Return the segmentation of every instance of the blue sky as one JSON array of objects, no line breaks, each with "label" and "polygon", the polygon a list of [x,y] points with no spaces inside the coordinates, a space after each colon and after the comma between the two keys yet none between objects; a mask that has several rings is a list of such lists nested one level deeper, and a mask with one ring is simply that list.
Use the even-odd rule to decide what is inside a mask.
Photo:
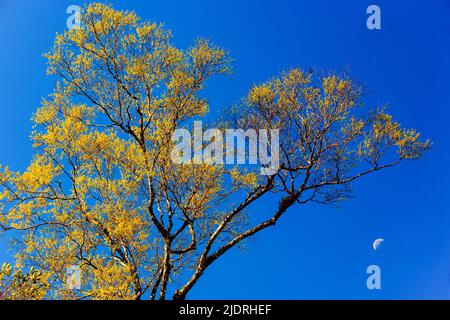
[{"label": "blue sky", "polygon": [[[367,103],[373,106],[387,104],[391,113],[405,126],[416,128],[433,141],[434,147],[423,159],[367,177],[354,185],[355,198],[344,203],[338,208],[314,205],[292,208],[275,227],[260,234],[249,242],[245,251],[233,250],[211,267],[188,297],[198,299],[242,298],[265,299],[450,299],[450,139],[450,94],[450,4],[448,0],[368,1],[363,0],[329,1],[322,0],[234,1],[117,0],[110,2],[117,8],[134,10],[143,18],[162,22],[173,31],[175,44],[182,48],[187,47],[197,36],[206,37],[229,50],[234,60],[234,75],[213,80],[206,91],[214,116],[222,108],[239,101],[253,83],[263,81],[292,66],[340,70],[348,68],[353,78],[365,84],[370,91]],[[51,46],[56,31],[64,31],[67,17],[66,9],[69,4],[83,4],[82,0],[52,1],[0,0],[0,96],[0,163],[23,171],[32,155],[30,118],[42,98],[51,92],[54,79],[45,75],[45,62],[42,56]],[[366,267],[372,264],[380,265],[382,273],[382,290],[370,292],[366,287]],[[371,4],[380,5],[382,15],[382,29],[370,31],[366,27],[366,8]],[[380,236],[386,240],[376,252],[371,249],[371,243]],[[0,246],[0,260],[10,259],[5,244]],[[267,203],[254,208],[262,211]]]}]

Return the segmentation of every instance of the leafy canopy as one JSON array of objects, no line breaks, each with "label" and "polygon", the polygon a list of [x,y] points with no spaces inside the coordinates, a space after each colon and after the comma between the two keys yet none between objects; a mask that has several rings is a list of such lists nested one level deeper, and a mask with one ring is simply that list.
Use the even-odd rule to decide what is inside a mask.
[{"label": "leafy canopy", "polygon": [[[176,49],[171,43],[170,31],[155,23],[140,20],[134,12],[118,11],[107,5],[95,3],[84,8],[81,28],[70,30],[56,36],[53,49],[47,54],[48,72],[57,79],[53,92],[32,117],[35,125],[32,138],[36,153],[26,171],[20,174],[5,167],[0,172],[1,227],[4,232],[12,232],[18,238],[16,262],[19,269],[23,266],[33,267],[29,274],[13,273],[9,267],[2,268],[0,282],[12,276],[13,297],[24,298],[165,299],[171,280],[186,281],[172,292],[174,298],[184,298],[210,264],[227,251],[258,232],[276,223],[289,207],[310,202],[334,203],[343,199],[349,194],[352,181],[367,174],[396,164],[406,159],[418,159],[429,146],[429,141],[422,142],[415,130],[404,129],[383,110],[368,111],[364,108],[361,89],[346,76],[308,72],[295,68],[263,84],[254,85],[241,104],[226,111],[228,117],[221,125],[241,128],[280,129],[280,166],[273,176],[262,176],[253,168],[246,166],[229,167],[211,164],[176,165],[171,161],[172,135],[177,128],[187,126],[208,112],[208,102],[200,93],[211,76],[230,73],[230,59],[226,51],[204,40],[198,40],[187,50]],[[80,266],[82,273],[82,289],[68,291],[66,269],[72,265]],[[252,211],[252,203],[267,198],[270,193],[269,203],[278,203],[265,214]]]}]

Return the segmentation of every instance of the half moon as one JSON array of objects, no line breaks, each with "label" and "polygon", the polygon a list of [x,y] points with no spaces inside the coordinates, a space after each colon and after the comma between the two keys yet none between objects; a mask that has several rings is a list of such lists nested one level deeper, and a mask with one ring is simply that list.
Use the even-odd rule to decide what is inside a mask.
[{"label": "half moon", "polygon": [[376,239],[373,243],[373,249],[376,251],[379,246],[384,240],[383,238],[380,238]]}]

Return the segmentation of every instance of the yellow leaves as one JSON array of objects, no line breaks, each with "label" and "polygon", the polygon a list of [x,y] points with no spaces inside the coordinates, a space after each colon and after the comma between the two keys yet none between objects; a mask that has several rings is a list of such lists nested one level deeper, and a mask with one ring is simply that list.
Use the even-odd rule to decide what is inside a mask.
[{"label": "yellow leaves", "polygon": [[403,130],[401,137],[396,141],[396,144],[399,148],[399,152],[400,156],[404,159],[416,159],[420,157],[424,151],[430,148],[431,144],[430,140],[422,141],[419,139],[421,134],[412,129],[407,130]]},{"label": "yellow leaves", "polygon": [[0,270],[0,283],[2,278],[1,277],[6,276],[10,276],[12,271],[12,267],[11,264],[7,263],[3,263]]},{"label": "yellow leaves", "polygon": [[86,14],[89,15],[100,15],[105,14],[106,9],[107,10],[110,10],[110,7],[98,2],[93,2],[95,3],[91,3],[86,9]]},{"label": "yellow leaves", "polygon": [[[193,47],[185,51],[179,50],[170,44],[171,33],[161,25],[151,22],[141,22],[133,12],[114,10],[111,6],[92,2],[82,13],[82,28],[57,36],[53,49],[47,56],[49,64],[49,72],[63,77],[58,91],[64,106],[61,122],[48,126],[46,133],[39,132],[35,136],[36,146],[49,145],[64,145],[63,141],[77,141],[86,131],[85,125],[91,124],[95,120],[109,124],[112,120],[116,126],[125,125],[141,131],[138,112],[142,112],[144,122],[149,121],[150,115],[156,118],[155,109],[164,108],[165,118],[173,123],[173,117],[186,118],[196,115],[203,116],[208,110],[206,100],[199,97],[198,92],[202,89],[207,78],[215,74],[225,73],[230,70],[227,54],[224,50],[204,40],[197,41]],[[66,119],[74,116],[67,114],[81,101],[95,107],[95,114],[90,117],[86,116],[78,122]],[[54,110],[42,110],[36,120],[37,124],[45,124],[54,115]],[[159,132],[157,119],[152,119],[149,123],[147,132]]]},{"label": "yellow leaves", "polygon": [[20,178],[20,182],[26,190],[33,192],[42,187],[48,185],[57,172],[51,162],[49,162],[47,158],[43,156],[37,156],[30,165]]},{"label": "yellow leaves", "polygon": [[184,57],[182,52],[174,47],[172,46],[168,46],[164,53],[164,60],[166,65],[169,66],[174,66],[178,64],[182,61]]},{"label": "yellow leaves", "polygon": [[[80,135],[86,132],[93,110],[93,108],[82,105],[73,105],[69,107],[65,107],[65,102],[56,98],[54,102],[44,102],[44,104],[37,112],[34,116],[33,119],[36,124],[46,124],[46,132],[33,132],[33,139],[36,147],[41,145],[52,146],[58,146],[75,143],[79,139]],[[59,107],[59,113],[55,110]]]},{"label": "yellow leaves", "polygon": [[40,108],[39,108],[33,116],[33,121],[37,124],[43,124],[48,123],[55,119],[57,115],[57,113],[56,109],[52,107],[45,106]]},{"label": "yellow leaves", "polygon": [[122,147],[122,144],[117,145],[118,140],[117,139],[114,135],[105,133],[106,132],[96,132],[92,135],[94,135],[94,139],[93,144],[96,148],[103,150],[104,150],[115,144],[114,148],[116,149]]},{"label": "yellow leaves", "polygon": [[333,76],[329,76],[325,77],[322,81],[323,89],[325,93],[331,96],[338,96],[338,97],[344,94],[345,94],[346,90],[352,87],[352,83],[349,80],[340,78],[338,76],[332,75]]},{"label": "yellow leaves", "polygon": [[148,228],[147,224],[136,210],[131,210],[124,205],[120,200],[115,203],[108,205],[105,211],[108,213],[108,217],[107,228],[111,231],[111,235],[115,238],[120,239],[124,239],[128,241],[132,241],[139,232],[145,226]]},{"label": "yellow leaves", "polygon": [[[139,23],[134,13],[113,10],[110,6],[95,3],[88,6],[83,15],[83,27],[57,36],[53,50],[48,54],[49,72],[61,77],[50,102],[45,100],[33,118],[37,128],[33,135],[36,147],[41,147],[41,152],[22,175],[5,170],[0,173],[1,197],[10,213],[0,216],[0,222],[5,225],[28,230],[22,238],[20,256],[23,261],[34,260],[55,272],[55,277],[63,278],[66,266],[80,262],[89,284],[85,292],[94,298],[132,298],[136,285],[132,276],[134,263],[147,275],[153,274],[165,241],[158,236],[156,218],[170,234],[186,221],[189,226],[171,243],[183,246],[194,236],[203,241],[232,210],[228,204],[237,200],[230,194],[251,195],[263,180],[256,174],[237,167],[231,170],[210,163],[174,165],[170,156],[172,149],[171,135],[176,127],[206,114],[209,104],[199,93],[209,76],[230,72],[228,53],[204,40],[199,40],[187,51],[178,50],[170,44],[170,31],[154,23]],[[244,103],[247,114],[235,120],[244,127],[257,129],[280,128],[283,166],[273,182],[275,190],[299,188],[296,178],[311,174],[308,183],[333,182],[353,169],[361,159],[354,155],[357,151],[364,160],[379,160],[386,148],[396,149],[402,158],[417,158],[429,144],[420,141],[417,131],[404,129],[387,114],[379,113],[366,121],[351,117],[350,112],[360,94],[354,84],[343,76],[319,76],[295,68],[275,79],[252,87]],[[225,230],[231,237],[244,227],[245,216],[235,216]],[[50,224],[32,228],[36,224],[44,221]],[[61,289],[54,289],[62,296]]]},{"label": "yellow leaves", "polygon": [[117,160],[122,156],[125,151],[126,146],[124,141],[120,139],[112,132],[91,131],[86,133],[79,136],[78,140],[73,143],[72,147],[75,151],[79,152],[81,157],[86,160],[98,158],[105,159],[105,155],[108,160],[114,161],[114,163],[117,163]]},{"label": "yellow leaves", "polygon": [[[149,193],[149,180],[154,179],[157,194],[161,196],[163,183],[174,184],[175,192],[181,192],[180,206],[193,218],[204,216],[220,196],[223,185],[223,168],[209,165],[173,167],[170,156],[170,136],[176,124],[185,119],[206,114],[208,107],[206,99],[201,98],[199,93],[208,77],[229,71],[228,59],[225,51],[202,40],[185,52],[170,45],[171,32],[154,23],[140,23],[134,13],[113,10],[110,6],[94,2],[83,11],[81,29],[68,31],[56,37],[53,49],[47,54],[48,72],[59,77],[54,92],[34,114],[33,147],[39,147],[39,154],[23,174],[14,174],[5,169],[0,175],[1,185],[0,195],[10,213],[1,217],[1,224],[22,230],[20,258],[25,264],[32,259],[54,271],[54,278],[64,279],[66,267],[80,263],[91,285],[85,292],[96,298],[132,298],[131,260],[144,264],[143,269],[152,270],[154,261],[148,262],[150,252],[159,246],[158,239],[149,237],[156,231],[148,216]],[[72,295],[55,286],[55,296],[71,297]],[[248,175],[241,177],[243,183],[251,185],[256,178]],[[159,199],[162,210],[167,210],[166,200]]]},{"label": "yellow leaves", "polygon": [[365,157],[370,157],[372,161],[378,161],[389,147],[395,147],[397,153],[401,159],[415,159],[421,156],[421,154],[431,146],[430,141],[419,141],[420,134],[413,129],[405,129],[401,127],[399,123],[394,121],[392,116],[382,111],[379,111],[368,120],[369,127],[369,131],[365,133],[365,137],[360,143],[358,149],[358,155]]},{"label": "yellow leaves", "polygon": [[[55,37],[54,43],[56,46],[60,46],[64,43],[65,39],[64,34],[61,34],[57,33]],[[48,54],[45,55],[48,56]]]},{"label": "yellow leaves", "polygon": [[137,38],[135,34],[131,33],[129,34],[124,36],[122,40],[125,48],[134,48],[132,47],[136,46],[137,40]]},{"label": "yellow leaves", "polygon": [[81,29],[71,29],[67,31],[66,30],[65,36],[68,42],[71,42],[77,46],[81,47],[85,45],[88,35],[84,29],[80,28]]},{"label": "yellow leaves", "polygon": [[3,264],[0,269],[0,285],[1,299],[6,300],[39,300],[44,298],[48,289],[47,278],[48,280],[48,275],[31,267],[28,272],[24,272],[20,266],[21,265],[16,265],[14,269],[10,264],[4,263]]},{"label": "yellow leaves", "polygon": [[273,88],[271,83],[267,83],[265,84],[264,84],[252,87],[252,88],[249,93],[247,98],[249,102],[257,104],[264,104],[273,102],[275,98],[275,94],[276,94]]},{"label": "yellow leaves", "polygon": [[344,135],[347,139],[352,139],[356,136],[360,135],[361,134],[363,129],[364,129],[365,122],[360,119],[356,119],[353,115],[350,120],[347,124],[343,126],[341,130]]},{"label": "yellow leaves", "polygon": [[325,76],[311,72],[305,73],[300,69],[293,69],[268,82],[252,87],[244,103],[246,110],[240,114],[241,122],[248,127],[259,128],[273,127],[278,128],[285,134],[284,139],[281,143],[285,152],[283,161],[299,162],[300,167],[311,161],[309,152],[324,149],[316,161],[316,167],[324,168],[325,175],[329,175],[337,166],[332,162],[342,162],[344,167],[356,166],[357,161],[367,160],[369,163],[377,165],[392,158],[411,159],[417,159],[430,145],[429,141],[422,142],[415,131],[402,128],[391,116],[383,112],[373,114],[356,111],[357,106],[362,106],[362,89],[344,75],[338,76],[333,74]]},{"label": "yellow leaves", "polygon": [[79,120],[83,119],[83,118],[91,113],[93,109],[84,104],[80,104],[82,105],[73,105],[65,111],[67,115],[67,117],[72,119]]},{"label": "yellow leaves", "polygon": [[91,66],[93,59],[92,55],[84,53],[82,54],[77,55],[73,63],[73,68],[77,70],[84,70],[82,71],[89,69]]},{"label": "yellow leaves", "polygon": [[215,65],[221,63],[226,56],[226,52],[222,49],[212,46],[208,41],[204,40],[198,40],[196,44],[189,52],[189,54],[192,58],[195,66],[199,69],[203,66],[208,65]]},{"label": "yellow leaves", "polygon": [[142,59],[136,59],[130,63],[130,64],[127,68],[127,73],[132,76],[142,76],[145,72],[146,68],[146,64],[144,59],[140,58]]},{"label": "yellow leaves", "polygon": [[140,27],[136,28],[136,32],[140,38],[144,38],[148,37],[151,33],[157,29],[157,27],[156,23],[148,23],[144,24]]},{"label": "yellow leaves", "polygon": [[136,57],[138,58],[133,58],[129,60],[126,58],[124,59],[126,66],[125,70],[126,72],[126,80],[131,80],[133,76],[134,77],[138,77],[141,79],[145,79],[146,74],[148,69],[147,61],[146,61],[145,57]]},{"label": "yellow leaves", "polygon": [[392,116],[384,113],[380,113],[375,114],[375,118],[373,124],[373,134],[375,139],[379,139],[384,136],[388,134],[389,138],[394,138],[399,135],[399,124],[395,122],[392,121]]},{"label": "yellow leaves", "polygon": [[206,210],[210,208],[212,201],[216,199],[222,191],[223,176],[224,170],[222,166],[208,164],[204,163],[196,165],[184,164],[175,166],[174,167],[170,161],[171,166],[167,166],[165,170],[171,170],[168,172],[179,188],[183,191],[181,195],[183,199],[182,202],[186,211],[194,217],[198,217],[203,216]]},{"label": "yellow leaves", "polygon": [[31,215],[32,211],[35,207],[35,206],[34,202],[30,201],[22,203],[21,202],[18,206],[17,211],[21,213],[23,215],[27,217],[28,217]]},{"label": "yellow leaves", "polygon": [[[2,167],[0,164],[0,185],[2,189],[0,193],[0,201],[4,200],[8,201],[12,201],[13,200],[15,196],[11,189],[11,188],[7,186],[11,183],[15,183],[16,180],[18,175],[17,173],[10,171],[8,167]],[[1,206],[0,209],[2,209]]]},{"label": "yellow leaves", "polygon": [[93,276],[92,291],[95,299],[132,299],[134,295],[130,291],[130,286],[133,281],[131,274],[131,268],[125,265],[120,264],[117,260],[112,260],[107,262],[99,269],[93,271]]},{"label": "yellow leaves", "polygon": [[291,97],[297,97],[298,93],[308,84],[311,82],[311,75],[304,72],[298,68],[293,68],[287,72],[282,74],[281,79],[275,82],[278,89],[288,95],[291,95]]},{"label": "yellow leaves", "polygon": [[194,83],[195,79],[191,76],[184,70],[176,70],[172,73],[172,77],[171,80],[168,85],[168,88],[182,93],[183,91],[192,87]]},{"label": "yellow leaves", "polygon": [[347,116],[347,112],[354,106],[357,95],[357,88],[348,80],[337,76],[317,77],[313,77],[313,71],[307,73],[298,68],[294,68],[263,84],[253,86],[249,92],[246,102],[259,117],[259,121],[255,115],[252,120],[254,128],[258,121],[260,127],[265,127],[270,123],[271,126],[281,128],[285,126],[295,118],[297,120],[295,126],[300,126],[304,129],[313,130],[319,130],[321,125],[327,125],[328,122],[343,119]]},{"label": "yellow leaves", "polygon": [[104,19],[100,20],[99,20],[94,23],[92,28],[97,36],[101,36],[105,34],[107,31],[106,27],[105,29],[105,24],[103,20]]},{"label": "yellow leaves", "polygon": [[118,26],[122,27],[131,25],[136,23],[139,20],[134,12],[124,11],[120,11],[114,10],[111,6],[100,3],[93,3],[88,5],[85,11],[86,20],[95,19],[95,17],[100,17],[100,19],[96,21],[100,22],[100,25],[96,25],[96,30],[105,33],[109,31],[113,26]]},{"label": "yellow leaves", "polygon": [[348,87],[350,85],[348,81],[340,80],[337,86],[337,91],[341,92],[342,91]]},{"label": "yellow leaves", "polygon": [[338,85],[339,81],[340,80],[336,77],[338,76],[328,76],[323,79],[323,86],[324,92],[330,95],[333,95]]},{"label": "yellow leaves", "polygon": [[256,188],[258,185],[258,180],[256,175],[254,172],[250,172],[246,173],[238,169],[238,167],[234,167],[229,173],[235,184],[241,185],[247,188]]}]

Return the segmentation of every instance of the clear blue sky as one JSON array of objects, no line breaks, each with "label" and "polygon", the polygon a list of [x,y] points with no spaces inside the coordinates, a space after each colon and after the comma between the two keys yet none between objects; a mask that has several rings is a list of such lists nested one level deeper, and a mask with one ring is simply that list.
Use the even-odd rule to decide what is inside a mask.
[{"label": "clear blue sky", "polygon": [[[209,269],[189,298],[346,299],[371,299],[450,298],[450,93],[450,3],[446,0],[370,0],[328,1],[322,0],[236,1],[232,0],[182,1],[161,0],[143,1],[110,1],[117,8],[134,10],[142,17],[164,23],[173,30],[174,42],[180,47],[186,47],[198,36],[207,37],[229,50],[234,59],[234,76],[212,80],[207,92],[214,114],[220,108],[239,101],[253,83],[265,80],[282,70],[294,66],[341,70],[348,67],[352,76],[370,88],[368,102],[374,105],[389,104],[389,110],[403,125],[416,128],[434,142],[434,148],[422,159],[366,178],[355,184],[355,198],[344,203],[338,208],[319,206],[295,207],[273,228],[261,234],[249,243],[244,253],[234,249]],[[64,30],[67,17],[65,10],[69,4],[83,4],[82,0],[50,1],[0,0],[0,138],[0,163],[22,171],[33,154],[29,138],[31,130],[30,116],[45,95],[51,92],[53,79],[45,75],[45,62],[41,55],[51,47],[55,32]],[[370,31],[365,27],[366,7],[371,4],[380,5],[382,13],[382,30]],[[366,266],[376,264],[382,268],[382,290],[376,292],[366,289]],[[385,240],[377,253],[371,249],[372,240],[382,236]],[[0,260],[9,259],[5,244],[0,246]]]}]

